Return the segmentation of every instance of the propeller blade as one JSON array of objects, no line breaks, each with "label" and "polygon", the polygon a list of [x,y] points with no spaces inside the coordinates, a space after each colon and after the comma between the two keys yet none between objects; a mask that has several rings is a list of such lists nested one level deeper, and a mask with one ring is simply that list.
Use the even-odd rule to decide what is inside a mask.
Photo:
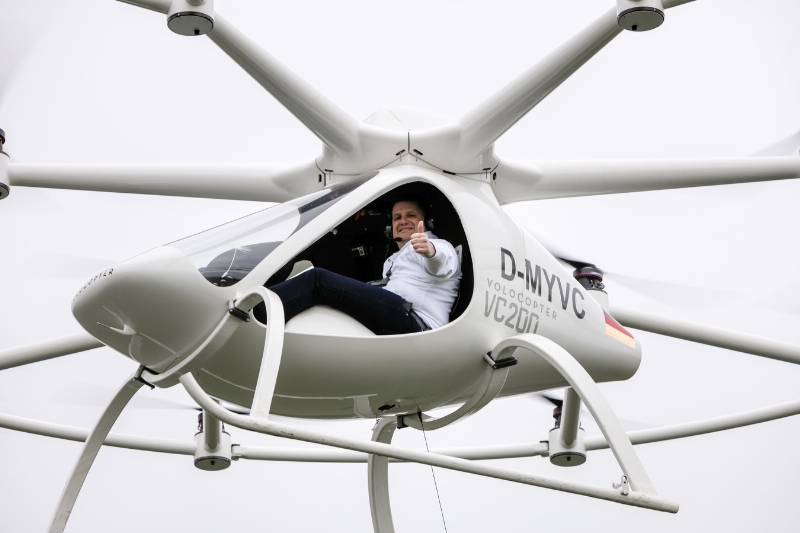
[{"label": "propeller blade", "polygon": [[731,303],[745,299],[745,294],[737,290],[711,288],[677,283],[644,277],[629,275],[598,268],[595,264],[582,259],[578,259],[579,255],[567,250],[562,246],[553,244],[546,239],[534,234],[535,238],[558,260],[576,269],[589,268],[598,270],[603,276],[603,283],[607,285],[611,282],[611,290],[617,284],[638,294],[678,307],[684,305],[686,301],[692,301],[695,308],[702,309],[711,309],[725,306]]},{"label": "propeller blade", "polygon": [[3,65],[0,71],[0,107],[2,107],[6,95],[15,75],[23,61],[33,48],[37,40],[43,35],[46,25],[34,24],[32,19],[28,16],[23,16],[13,12],[17,6],[16,2],[3,6],[4,15],[0,19],[0,48],[3,54]]},{"label": "propeller blade", "polygon": [[[525,395],[526,398],[549,403],[553,405],[557,408],[563,407],[564,400],[553,395],[539,392]],[[620,418],[619,421],[627,431],[642,429],[646,429],[656,427],[656,425],[634,420]],[[581,418],[595,420],[587,409],[581,409]]]},{"label": "propeller blade", "polygon": [[621,274],[613,271],[606,271],[605,283],[613,289],[615,283],[629,290],[667,304],[679,307],[689,301],[693,302],[693,307],[697,309],[711,309],[721,307],[745,299],[746,295],[742,292],[730,289],[721,289],[676,283],[671,282]]},{"label": "propeller blade", "polygon": [[555,258],[577,269],[587,267],[591,267],[598,268],[595,264],[575,259],[573,259],[558,255]]},{"label": "propeller blade", "polygon": [[[72,405],[95,407],[103,406],[114,393],[113,388],[106,386],[83,382],[70,384],[49,397],[48,402]],[[135,396],[130,402],[128,407],[138,409],[173,410],[188,410],[201,411],[202,409],[198,406],[171,400],[150,396]],[[223,407],[237,414],[249,415],[250,410],[227,402],[220,402]]]},{"label": "propeller blade", "polygon": [[800,131],[799,131],[777,142],[754,153],[753,155],[758,157],[779,156],[800,155]]},{"label": "propeller blade", "polygon": [[119,262],[118,260],[114,260],[77,255],[65,254],[52,251],[44,251],[23,248],[17,250],[17,254],[9,259],[11,264],[16,263],[18,271],[25,272],[26,276],[39,279],[45,279],[88,278],[102,271]]},{"label": "propeller blade", "polygon": [[544,399],[552,404],[557,407],[563,407],[564,400],[542,393],[533,393],[532,396]]},{"label": "propeller blade", "polygon": [[[62,404],[82,406],[97,407],[105,405],[115,392],[112,387],[84,382],[77,382],[69,385],[59,390],[48,398],[49,402]],[[130,401],[129,408],[150,409],[194,409],[197,407],[165,399],[148,396],[136,396]]]}]

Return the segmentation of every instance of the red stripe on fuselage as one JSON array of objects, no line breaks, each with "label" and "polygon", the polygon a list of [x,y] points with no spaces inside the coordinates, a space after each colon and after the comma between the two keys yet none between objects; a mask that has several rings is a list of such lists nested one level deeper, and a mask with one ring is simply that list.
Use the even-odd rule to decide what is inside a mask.
[{"label": "red stripe on fuselage", "polygon": [[604,312],[605,318],[605,323],[610,326],[628,336],[633,339],[633,335],[620,324],[612,317],[608,313]]}]

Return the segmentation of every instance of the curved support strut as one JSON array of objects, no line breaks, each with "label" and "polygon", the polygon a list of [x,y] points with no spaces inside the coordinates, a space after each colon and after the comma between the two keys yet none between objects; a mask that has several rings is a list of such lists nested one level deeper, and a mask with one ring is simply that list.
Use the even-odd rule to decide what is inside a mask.
[{"label": "curved support strut", "polygon": [[134,395],[144,384],[140,377],[142,366],[138,371],[126,379],[98,420],[85,442],[80,455],[63,490],[51,522],[49,533],[59,533],[63,532],[84,482],[99,450],[122,411]]},{"label": "curved support strut", "polygon": [[[393,521],[391,511],[388,481],[388,466],[389,458],[385,456],[369,455],[367,460],[368,464],[368,485],[370,508],[375,533],[394,533]],[[373,429],[372,441],[386,444],[390,444],[397,425],[394,418],[382,418]]]},{"label": "curved support strut", "polygon": [[655,496],[656,491],[624,430],[611,407],[590,375],[569,353],[556,343],[542,336],[533,334],[523,334],[500,341],[495,350],[499,359],[505,354],[510,355],[516,348],[523,348],[534,352],[554,367],[569,383],[588,408],[610,446],[619,464],[634,490]]},{"label": "curved support strut", "polygon": [[261,364],[251,409],[251,416],[262,418],[267,418],[269,414],[281,361],[285,325],[283,305],[279,297],[274,292],[259,286],[252,289],[248,297],[237,305],[246,307],[248,312],[262,300],[266,307],[267,322],[266,335]]}]

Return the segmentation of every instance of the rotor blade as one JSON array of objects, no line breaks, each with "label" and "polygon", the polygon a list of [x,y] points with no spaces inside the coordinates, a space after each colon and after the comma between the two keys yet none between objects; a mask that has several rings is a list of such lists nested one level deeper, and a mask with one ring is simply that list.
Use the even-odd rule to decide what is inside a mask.
[{"label": "rotor blade", "polygon": [[[84,382],[69,384],[49,397],[48,401],[53,403],[95,407],[103,406],[115,392],[111,387]],[[174,410],[185,410],[202,411],[199,406],[151,396],[135,396],[130,402],[129,407],[136,409]],[[221,405],[228,410],[237,414],[250,415],[250,410],[228,402],[220,401]]]},{"label": "rotor blade", "polygon": [[[557,407],[562,407],[564,400],[544,393],[533,393],[525,395],[526,398],[538,400],[542,402],[546,402]],[[619,418],[620,422],[626,430],[630,430],[645,429],[655,427],[655,424],[652,424],[629,419]],[[581,417],[585,419],[594,419],[589,411],[585,409],[581,409]]]},{"label": "rotor blade", "polygon": [[243,164],[152,164],[33,164],[11,163],[7,169],[12,188],[17,186],[190,197],[273,202],[284,202],[320,189],[319,172],[313,160],[305,163]]},{"label": "rotor blade", "polygon": [[605,271],[604,281],[609,291],[613,290],[615,283],[637,293],[661,302],[677,307],[685,305],[687,301],[692,302],[692,307],[696,309],[711,309],[726,306],[738,301],[746,300],[746,293],[729,289],[722,289],[690,285],[621,274],[613,271]]},{"label": "rotor blade", "polygon": [[542,393],[535,393],[529,396],[542,399],[548,402],[557,407],[562,407],[565,400],[558,398]]},{"label": "rotor blade", "polygon": [[795,156],[800,155],[800,132],[797,132],[786,138],[760,150],[752,155],[759,157],[770,156]]},{"label": "rotor blade", "polygon": [[[103,406],[114,393],[114,388],[85,382],[78,382],[70,384],[59,390],[49,397],[48,401],[53,403],[94,407]],[[199,407],[150,396],[135,396],[130,403],[130,408],[147,409],[192,410],[199,410]]]},{"label": "rotor blade", "polygon": [[[617,20],[617,10],[614,6],[574,36],[530,68],[466,114],[457,123],[411,134],[411,150],[424,155],[426,161],[438,167],[453,172],[464,172],[475,171],[468,166],[474,164],[474,159],[490,146],[548,95],[566,80],[622,31]],[[666,1],[664,7],[673,7],[686,2],[676,1],[672,2]]]},{"label": "rotor blade", "polygon": [[97,348],[105,345],[84,331],[61,337],[38,342],[18,347],[0,350],[0,370],[11,368],[58,357]]},{"label": "rotor blade", "polygon": [[5,96],[17,70],[36,42],[42,35],[44,29],[41,24],[34,25],[30,18],[13,13],[14,8],[21,4],[12,3],[3,7],[3,15],[0,19],[0,51],[2,51],[2,67],[0,71],[0,108],[3,104]]},{"label": "rotor blade", "polygon": [[[250,415],[250,409],[239,406],[238,405],[223,401],[219,401],[219,404],[229,411],[237,414],[246,415]],[[197,411],[202,411],[203,409],[201,407],[197,406],[180,405],[180,407],[175,408],[191,409]]]},{"label": "rotor blade", "polygon": [[89,278],[93,275],[106,269],[119,261],[115,260],[67,254],[51,251],[31,249],[23,246],[17,248],[14,254],[4,261],[5,266],[9,266],[11,270],[23,271],[27,277],[41,279]]},{"label": "rotor blade", "polygon": [[576,269],[588,266],[596,267],[604,273],[603,281],[609,290],[613,290],[615,285],[620,285],[639,294],[670,305],[679,306],[684,305],[686,301],[691,301],[694,307],[710,309],[746,299],[746,295],[740,291],[713,288],[690,285],[637,276],[633,276],[598,268],[594,263],[580,259],[580,255],[566,249],[562,243],[556,244],[534,230],[528,229],[538,242],[557,259]]},{"label": "rotor blade", "polygon": [[132,5],[164,14],[167,14],[171,8],[172,0],[118,0],[118,1]]},{"label": "rotor blade", "polygon": [[497,168],[495,194],[500,204],[532,200],[600,195],[766,181],[800,178],[800,157],[748,157],[746,158],[649,160],[559,160],[530,162],[503,160]]},{"label": "rotor blade", "polygon": [[611,315],[623,325],[627,327],[700,343],[792,363],[800,364],[800,346],[784,342],[701,324],[689,321],[630,309],[611,305]]}]

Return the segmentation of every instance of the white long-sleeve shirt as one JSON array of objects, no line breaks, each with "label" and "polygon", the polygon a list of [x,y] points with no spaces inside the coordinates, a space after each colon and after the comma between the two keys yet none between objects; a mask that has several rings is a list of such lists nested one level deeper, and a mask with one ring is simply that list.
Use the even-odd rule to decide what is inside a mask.
[{"label": "white long-sleeve shirt", "polygon": [[425,232],[436,251],[434,257],[428,258],[415,252],[412,245],[408,241],[402,248],[387,259],[383,266],[383,276],[390,279],[383,288],[401,296],[405,300],[413,304],[413,309],[431,329],[436,329],[448,323],[451,310],[457,296],[462,275],[459,259],[453,247],[449,242],[439,239],[431,232]]}]

